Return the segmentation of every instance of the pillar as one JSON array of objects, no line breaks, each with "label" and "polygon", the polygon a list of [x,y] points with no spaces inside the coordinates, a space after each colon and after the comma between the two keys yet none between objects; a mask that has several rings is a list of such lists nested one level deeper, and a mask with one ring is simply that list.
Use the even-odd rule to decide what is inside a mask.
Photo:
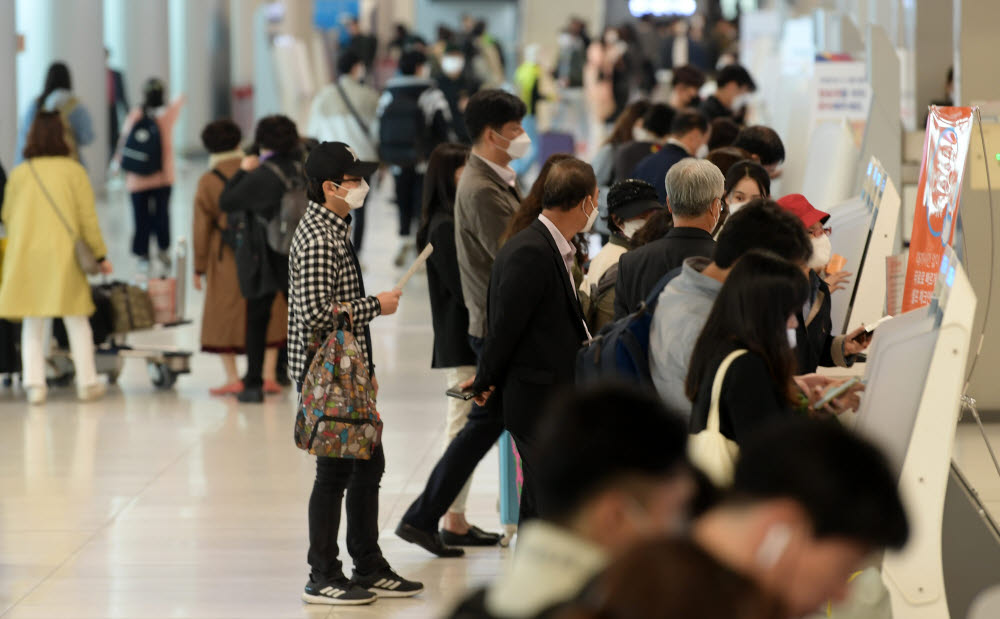
[{"label": "pillar", "polygon": [[123,73],[129,105],[135,106],[142,102],[143,85],[148,78],[156,77],[168,83],[168,97],[171,90],[169,82],[170,72],[168,0],[144,0],[140,3],[133,0],[105,0],[105,42],[111,54],[112,65]]},{"label": "pillar", "polygon": [[229,115],[230,68],[229,63],[229,17],[225,0],[169,0],[170,39],[170,98],[182,93],[186,96],[186,102],[174,131],[175,149],[179,156],[203,152],[200,136],[201,129],[208,123],[217,118]]},{"label": "pillar", "polygon": [[16,0],[17,29],[25,36],[25,50],[17,56],[18,117],[22,116],[32,97],[41,93],[48,65],[54,61],[63,61],[69,66],[74,93],[90,114],[95,136],[94,143],[80,149],[96,192],[103,188],[109,149],[108,110],[103,35],[103,0],[75,0],[69,3],[58,0]]},{"label": "pillar", "polygon": [[0,162],[8,172],[13,165],[18,121],[17,104],[17,82],[16,78],[17,36],[15,4],[9,1],[0,3],[0,83],[7,84],[6,88],[0,90]]}]

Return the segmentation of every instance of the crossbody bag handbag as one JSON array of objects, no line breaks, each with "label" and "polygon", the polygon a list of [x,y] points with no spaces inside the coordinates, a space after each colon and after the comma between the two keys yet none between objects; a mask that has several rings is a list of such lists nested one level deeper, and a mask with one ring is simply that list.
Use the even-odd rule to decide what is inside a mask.
[{"label": "crossbody bag handbag", "polygon": [[689,437],[688,446],[688,454],[691,461],[708,476],[717,487],[724,488],[732,485],[736,461],[739,454],[739,446],[720,432],[720,401],[723,382],[730,366],[739,357],[748,352],[745,348],[734,351],[727,356],[717,369],[712,387],[710,405],[705,429]]},{"label": "crossbody bag handbag", "polygon": [[47,201],[61,222],[70,237],[74,242],[74,252],[77,264],[86,275],[97,275],[100,271],[100,267],[99,262],[90,247],[83,239],[76,235],[50,195],[34,167],[32,162],[29,160],[28,165],[35,179],[45,196]]}]

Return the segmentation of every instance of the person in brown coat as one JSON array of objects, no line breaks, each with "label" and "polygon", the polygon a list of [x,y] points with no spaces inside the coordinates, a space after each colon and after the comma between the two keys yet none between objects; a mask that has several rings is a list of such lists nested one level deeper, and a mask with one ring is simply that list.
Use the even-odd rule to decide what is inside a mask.
[{"label": "person in brown coat", "polygon": [[[233,249],[225,242],[226,216],[219,208],[219,198],[227,179],[238,171],[243,153],[238,147],[242,136],[239,127],[230,120],[219,120],[206,125],[200,137],[210,154],[209,169],[199,180],[194,203],[193,245],[194,263],[194,288],[206,292],[201,331],[201,351],[219,354],[227,376],[226,385],[210,390],[213,395],[236,394],[243,390],[243,384],[237,371],[235,356],[245,351],[246,302],[240,292]],[[278,295],[273,305],[267,335],[268,349],[265,355],[263,376],[265,392],[278,393],[282,389],[276,381],[277,350],[286,344],[287,306],[284,296]]]}]

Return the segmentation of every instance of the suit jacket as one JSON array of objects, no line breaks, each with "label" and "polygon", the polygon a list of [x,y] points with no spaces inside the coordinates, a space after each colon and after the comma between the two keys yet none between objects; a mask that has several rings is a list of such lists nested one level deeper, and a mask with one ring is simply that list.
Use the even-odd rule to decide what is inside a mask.
[{"label": "suit jacket", "polygon": [[536,220],[526,229],[512,237],[499,252],[493,267],[488,297],[488,331],[474,389],[481,392],[495,385],[501,394],[505,426],[516,436],[530,436],[549,395],[555,386],[571,384],[574,380],[576,353],[587,337],[582,310],[555,241],[543,223]]},{"label": "suit jacket", "polygon": [[676,144],[668,143],[657,152],[642,159],[632,172],[631,178],[637,178],[648,182],[656,189],[659,203],[666,204],[666,174],[672,166],[681,160],[691,156],[685,149]]},{"label": "suit jacket", "polygon": [[484,160],[473,154],[469,158],[465,169],[458,183],[455,201],[455,242],[464,299],[469,315],[469,335],[480,338],[485,338],[487,294],[491,271],[499,246],[499,242],[512,216],[520,204],[521,196],[517,189],[505,183],[500,177]]},{"label": "suit jacket", "polygon": [[662,238],[624,254],[620,259],[615,301],[615,318],[619,319],[638,310],[640,303],[644,301],[662,277],[671,271],[681,266],[686,259],[692,257],[710,257],[714,254],[715,242],[709,233],[699,228],[679,227],[671,230]]}]

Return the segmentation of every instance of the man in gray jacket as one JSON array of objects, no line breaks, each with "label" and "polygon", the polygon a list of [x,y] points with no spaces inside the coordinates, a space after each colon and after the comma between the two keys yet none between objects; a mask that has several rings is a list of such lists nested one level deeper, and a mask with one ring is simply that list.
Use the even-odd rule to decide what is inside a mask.
[{"label": "man in gray jacket", "polygon": [[[470,344],[477,356],[481,356],[486,330],[487,294],[491,271],[501,238],[521,199],[516,183],[516,173],[508,166],[512,160],[524,156],[532,144],[520,124],[527,110],[520,99],[499,89],[481,90],[470,98],[465,113],[465,122],[473,142],[472,153],[458,183],[455,205],[455,224],[457,253],[464,300],[468,310]],[[503,431],[502,413],[497,401],[485,408],[473,407],[465,426],[453,440],[431,474],[424,491],[410,507],[397,529],[397,535],[439,556],[459,556],[463,551],[444,545],[471,545],[496,544],[500,538],[472,526],[466,531],[445,531],[443,536],[438,534],[437,525],[479,462],[496,442]]]}]

